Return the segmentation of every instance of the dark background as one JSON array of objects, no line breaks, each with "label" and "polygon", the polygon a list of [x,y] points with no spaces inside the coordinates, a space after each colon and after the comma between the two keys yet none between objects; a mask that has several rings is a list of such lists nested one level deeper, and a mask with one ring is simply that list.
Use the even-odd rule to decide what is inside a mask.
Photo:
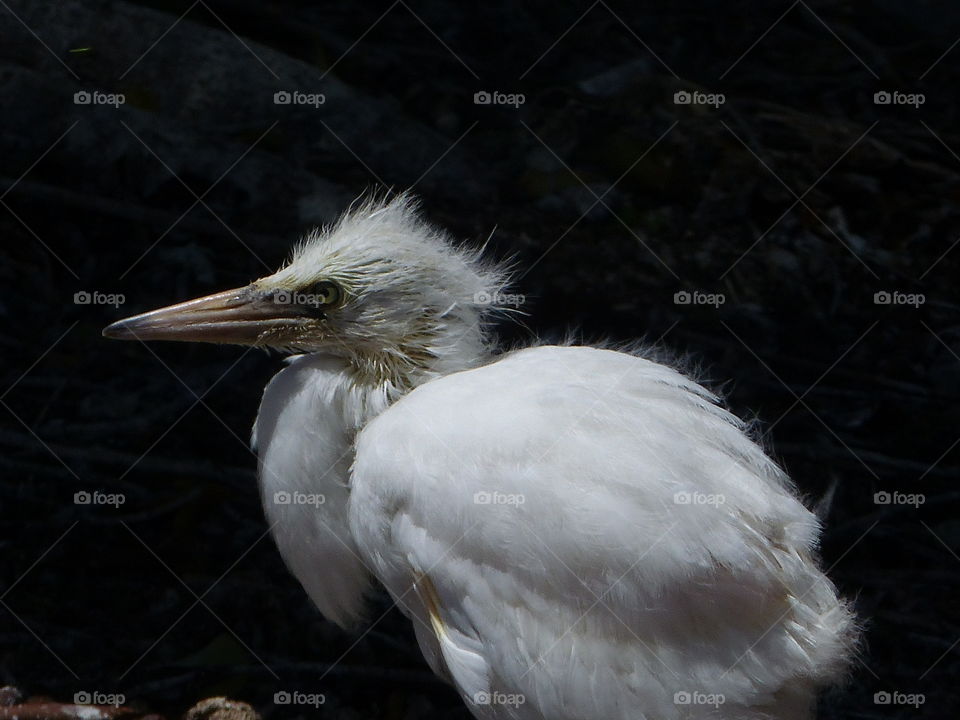
[{"label": "dark background", "polygon": [[[956,132],[960,11],[947,3],[756,3],[490,2],[478,8],[427,0],[356,4],[278,2],[0,2],[2,325],[3,365],[0,437],[0,681],[66,701],[82,690],[125,694],[128,701],[174,716],[201,698],[220,693],[251,702],[268,717],[467,718],[458,697],[425,669],[406,623],[395,610],[357,637],[324,622],[284,566],[266,533],[247,441],[262,389],[280,358],[230,347],[112,343],[99,330],[118,317],[248,282],[280,264],[300,232],[334,218],[353,198],[373,187],[415,188],[429,217],[471,243],[491,239],[493,256],[516,256],[527,317],[502,329],[506,343],[579,331],[585,338],[648,339],[688,355],[740,415],[757,416],[771,446],[812,504],[835,486],[822,547],[825,566],[867,624],[864,652],[846,686],[823,697],[824,718],[904,717],[914,708],[875,704],[874,692],[924,693],[919,717],[946,718],[958,710],[960,539],[957,499],[960,339],[958,315],[960,133]],[[321,710],[274,706],[279,690],[325,693]],[[520,108],[474,104],[475,92],[524,93]],[[674,104],[679,90],[725,94],[721,107]],[[273,104],[275,91],[325,94],[320,107]],[[121,107],[74,104],[74,92],[123,93]],[[924,94],[921,107],[874,104],[876,91]],[[123,493],[121,507],[74,504],[75,492]],[[675,304],[681,290],[724,294],[721,306]],[[75,304],[75,292],[123,293],[124,305]],[[875,292],[922,293],[920,306],[876,304]],[[879,491],[924,494],[922,506],[875,503]]]}]

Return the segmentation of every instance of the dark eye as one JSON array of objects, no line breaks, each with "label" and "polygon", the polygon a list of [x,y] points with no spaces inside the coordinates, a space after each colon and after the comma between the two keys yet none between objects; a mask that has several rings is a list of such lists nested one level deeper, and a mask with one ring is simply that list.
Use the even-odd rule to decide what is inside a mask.
[{"label": "dark eye", "polygon": [[340,288],[334,283],[327,281],[321,281],[307,286],[301,294],[300,303],[312,307],[328,307],[336,305],[340,302],[342,295]]}]

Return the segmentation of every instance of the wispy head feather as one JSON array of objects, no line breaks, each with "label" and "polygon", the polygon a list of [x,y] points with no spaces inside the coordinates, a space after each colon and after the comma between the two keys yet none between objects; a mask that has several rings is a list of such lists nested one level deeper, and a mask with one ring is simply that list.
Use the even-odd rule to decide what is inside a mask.
[{"label": "wispy head feather", "polygon": [[289,347],[347,355],[363,370],[362,375],[404,386],[484,362],[492,348],[487,326],[491,313],[507,309],[497,304],[510,277],[505,267],[483,259],[482,251],[456,243],[444,232],[422,219],[416,199],[406,192],[389,199],[373,196],[356,204],[333,225],[311,231],[296,247],[289,262],[275,274],[258,282],[265,288],[303,293],[319,282],[334,283],[342,291],[342,302],[327,312],[317,337],[296,337]]}]

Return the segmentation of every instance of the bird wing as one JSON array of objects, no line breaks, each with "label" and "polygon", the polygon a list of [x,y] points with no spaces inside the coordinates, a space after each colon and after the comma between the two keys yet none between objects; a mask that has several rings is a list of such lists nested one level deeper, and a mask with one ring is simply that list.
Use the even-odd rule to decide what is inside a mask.
[{"label": "bird wing", "polygon": [[583,347],[538,347],[515,352],[487,366],[443,377],[416,389],[370,423],[358,436],[349,514],[351,531],[377,576],[415,623],[420,644],[434,669],[451,677],[477,717],[576,719],[625,718],[752,717],[747,708],[775,711],[807,703],[810,687],[837,670],[843,659],[850,616],[811,557],[819,530],[815,517],[797,500],[786,477],[707,391],[672,368],[626,353]]}]

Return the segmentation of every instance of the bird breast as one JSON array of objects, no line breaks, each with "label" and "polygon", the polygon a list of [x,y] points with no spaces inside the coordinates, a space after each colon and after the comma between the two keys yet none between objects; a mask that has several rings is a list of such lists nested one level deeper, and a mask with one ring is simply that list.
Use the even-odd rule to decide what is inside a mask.
[{"label": "bird breast", "polygon": [[353,461],[353,442],[357,431],[370,415],[382,410],[377,396],[356,386],[346,364],[339,359],[315,355],[294,356],[266,387],[253,433],[253,444],[258,453],[260,489],[266,517],[283,559],[325,617],[343,627],[351,626],[361,615],[363,594],[369,588],[370,578],[361,561],[347,523],[350,467]]}]

